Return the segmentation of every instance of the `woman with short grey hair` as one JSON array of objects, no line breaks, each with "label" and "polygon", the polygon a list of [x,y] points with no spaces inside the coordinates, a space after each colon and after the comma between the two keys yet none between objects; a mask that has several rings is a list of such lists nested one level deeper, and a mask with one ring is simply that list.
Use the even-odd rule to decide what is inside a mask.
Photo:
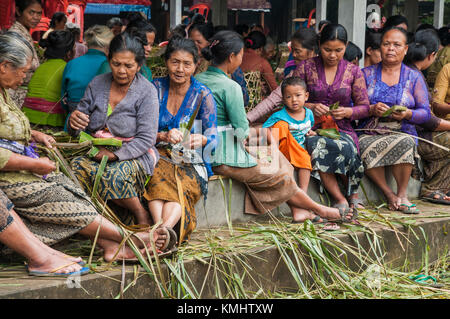
[{"label": "woman with short grey hair", "polygon": [[[50,136],[31,129],[27,118],[10,97],[7,90],[16,88],[22,84],[31,63],[31,53],[26,50],[19,52],[28,46],[25,41],[13,33],[6,33],[0,36],[0,189],[12,203],[0,198],[0,204],[5,203],[7,211],[14,205],[16,214],[23,220],[23,224],[41,241],[47,245],[53,245],[77,233],[87,237],[93,240],[100,228],[98,244],[104,251],[104,259],[110,261],[114,258],[133,259],[134,253],[128,246],[116,256],[118,249],[123,238],[116,226],[99,214],[93,206],[89,198],[80,187],[61,173],[55,173],[56,164],[47,158],[42,158],[37,154],[35,144],[40,144],[51,149],[56,141]],[[76,264],[82,260],[67,257],[67,264],[45,270],[28,268],[30,275],[59,275],[82,271]],[[144,242],[150,247],[150,234],[137,233],[136,244],[139,248],[144,249]],[[157,248],[164,246],[167,240],[167,233],[159,230],[154,238]],[[7,215],[0,224],[0,230],[5,228],[11,220]],[[8,245],[8,241],[4,241],[0,235],[0,241]],[[16,57],[10,57],[13,52],[17,53]],[[0,253],[3,253],[4,247],[0,247]],[[17,219],[12,215],[13,220]]]}]

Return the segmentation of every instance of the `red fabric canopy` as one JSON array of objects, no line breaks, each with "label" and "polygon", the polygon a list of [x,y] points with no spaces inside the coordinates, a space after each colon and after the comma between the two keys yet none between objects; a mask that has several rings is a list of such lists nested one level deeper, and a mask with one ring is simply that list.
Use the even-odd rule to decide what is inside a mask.
[{"label": "red fabric canopy", "polygon": [[151,6],[151,1],[149,0],[87,0],[88,3],[99,3],[116,4],[120,4],[139,5]]}]

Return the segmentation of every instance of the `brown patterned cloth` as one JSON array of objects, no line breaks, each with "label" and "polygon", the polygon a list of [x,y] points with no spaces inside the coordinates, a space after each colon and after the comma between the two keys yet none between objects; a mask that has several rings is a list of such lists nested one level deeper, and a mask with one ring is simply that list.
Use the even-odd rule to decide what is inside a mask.
[{"label": "brown patterned cloth", "polygon": [[258,155],[249,148],[249,153],[254,154],[258,164],[257,166],[249,168],[239,168],[223,165],[213,168],[214,173],[220,175],[228,177],[241,182],[246,186],[247,191],[245,199],[245,213],[255,215],[265,214],[291,199],[299,190],[294,178],[294,168],[285,157],[277,148],[265,147],[267,148],[258,147]]},{"label": "brown patterned cloth", "polygon": [[13,222],[13,218],[9,212],[14,206],[12,203],[5,194],[1,191],[0,192],[0,233],[1,233]]},{"label": "brown patterned cloth", "polygon": [[[24,223],[35,236],[44,243],[48,245],[52,245],[79,232],[82,229],[91,224],[98,215],[97,211],[91,203],[89,197],[63,174],[54,174],[49,176],[46,180],[37,180],[30,182],[14,182],[0,181],[0,188],[11,201],[14,204],[16,213],[21,217]],[[3,250],[2,253],[8,253]]]},{"label": "brown patterned cloth", "polygon": [[202,195],[201,181],[193,165],[189,164],[184,164],[176,165],[168,161],[167,158],[171,158],[169,151],[165,149],[158,149],[161,156],[150,181],[146,187],[144,198],[149,201],[158,200],[178,203],[184,207],[180,223],[180,227],[176,229],[179,236],[179,245],[185,241],[189,240],[190,236],[196,227],[197,221],[195,209],[195,204],[198,202]]},{"label": "brown patterned cloth", "polygon": [[360,146],[361,156],[366,170],[379,167],[383,167],[404,164],[416,165],[416,158],[420,158],[417,149],[416,140],[409,136],[397,134],[386,134],[384,135],[361,135],[359,140]]},{"label": "brown patterned cloth", "polygon": [[[422,183],[421,196],[425,196],[435,191],[440,191],[446,194],[450,191],[450,153],[442,149],[436,147],[426,142],[419,141],[418,151],[423,160],[424,168],[424,182]],[[446,147],[450,149],[450,131],[444,132],[434,132],[431,136],[431,141]]]}]

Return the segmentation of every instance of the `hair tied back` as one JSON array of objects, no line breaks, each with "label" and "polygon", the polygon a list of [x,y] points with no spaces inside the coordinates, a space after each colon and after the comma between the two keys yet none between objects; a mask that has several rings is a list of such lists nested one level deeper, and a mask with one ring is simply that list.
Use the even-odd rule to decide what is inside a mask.
[{"label": "hair tied back", "polygon": [[210,44],[209,48],[211,49],[220,43],[220,41],[219,40],[215,40]]}]

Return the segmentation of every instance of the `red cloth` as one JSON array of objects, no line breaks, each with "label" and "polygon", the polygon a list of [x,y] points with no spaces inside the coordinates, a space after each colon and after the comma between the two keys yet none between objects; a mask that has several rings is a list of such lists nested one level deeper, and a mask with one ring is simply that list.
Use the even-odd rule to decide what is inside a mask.
[{"label": "red cloth", "polygon": [[0,29],[9,29],[13,23],[14,19],[15,4],[14,0],[4,0],[0,1]]},{"label": "red cloth", "polygon": [[144,5],[149,6],[151,5],[151,1],[149,0],[87,0],[88,3],[96,3],[115,4],[120,4],[139,5]]}]

